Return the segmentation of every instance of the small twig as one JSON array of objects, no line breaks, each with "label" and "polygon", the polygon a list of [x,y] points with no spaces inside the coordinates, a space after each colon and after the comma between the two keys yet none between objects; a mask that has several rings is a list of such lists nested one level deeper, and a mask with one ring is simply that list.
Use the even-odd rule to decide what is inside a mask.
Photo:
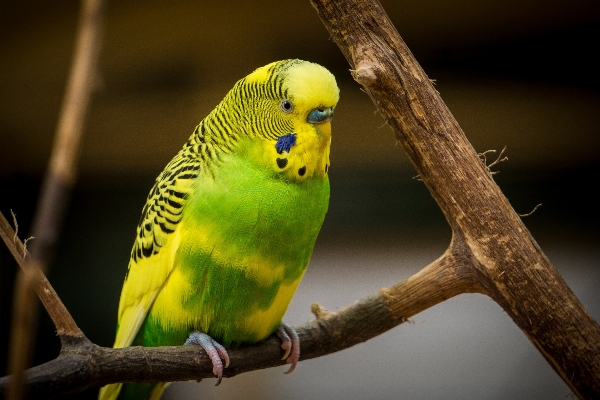
[{"label": "small twig", "polygon": [[521,217],[527,217],[531,215],[541,206],[542,206],[542,203],[540,203],[536,205],[531,212],[524,214],[517,214]]},{"label": "small twig", "polygon": [[30,280],[35,283],[33,288],[38,295],[48,312],[56,327],[58,336],[83,337],[83,334],[62,302],[48,281],[39,267],[39,263],[32,256],[27,257],[28,253],[26,249],[25,244],[18,239],[14,240],[9,239],[16,234],[2,213],[0,211],[0,236],[5,244],[20,267],[21,271],[27,275],[31,276]]},{"label": "small twig", "polygon": [[506,146],[503,147],[505,148],[503,148],[495,161],[488,165],[488,168],[490,168],[495,165],[508,160],[508,157],[502,157],[506,150]]},{"label": "small twig", "polygon": [[331,316],[336,313],[330,311],[325,308],[319,303],[317,302],[318,303],[313,303],[311,306],[311,311],[314,315],[316,319],[317,320],[329,318]]},{"label": "small twig", "polygon": [[500,172],[501,171],[491,171],[491,168],[496,165],[500,163],[508,160],[508,157],[502,157],[505,152],[506,148],[506,145],[501,151],[496,160],[489,164],[487,164],[487,156],[485,156],[489,153],[496,153],[496,150],[488,150],[484,152],[480,153],[478,153],[478,155],[482,161],[487,170],[490,175],[494,175]]},{"label": "small twig", "polygon": [[23,289],[18,291],[13,306],[13,325],[11,331],[9,355],[11,376],[10,385],[7,394],[8,399],[22,399],[26,380],[24,371],[31,356],[32,348],[30,344],[36,329],[36,319],[32,317],[35,313],[38,304],[35,300],[35,292],[44,305],[55,325],[64,349],[76,343],[81,343],[87,340],[58,296],[42,272],[38,261],[31,257],[27,257],[27,251],[25,245],[19,239],[11,240],[16,234],[2,213],[0,213],[0,236],[11,253],[21,268],[17,275],[17,286]]},{"label": "small twig", "polygon": [[497,150],[489,149],[491,150],[487,150],[481,153],[478,153],[478,155],[482,160],[482,161],[486,167],[488,166],[487,163],[487,159],[486,155],[489,153],[495,153],[496,151]]},{"label": "small twig", "polygon": [[[31,240],[36,238],[34,236],[30,236],[30,237],[26,239],[23,242],[23,246],[24,244],[25,250],[26,250],[27,246],[27,243]],[[27,252],[27,251],[25,251],[24,257],[23,255],[24,259],[28,253]]]},{"label": "small twig", "polygon": [[12,209],[10,210],[12,215],[14,228],[15,232],[14,234],[13,241],[17,241],[18,235],[18,223],[16,218],[16,214],[14,213]]}]

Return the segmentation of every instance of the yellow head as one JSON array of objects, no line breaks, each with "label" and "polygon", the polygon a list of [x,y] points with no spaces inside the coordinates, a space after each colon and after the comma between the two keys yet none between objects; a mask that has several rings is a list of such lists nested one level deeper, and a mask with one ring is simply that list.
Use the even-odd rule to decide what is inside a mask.
[{"label": "yellow head", "polygon": [[261,165],[270,167],[277,174],[301,181],[314,175],[326,178],[329,165],[329,152],[331,140],[331,121],[335,107],[339,99],[339,91],[334,76],[322,66],[301,60],[286,60],[272,63],[256,70],[245,78],[239,81],[229,95],[235,96],[236,102],[245,104],[242,118],[247,136],[253,143],[246,146],[250,158]]}]

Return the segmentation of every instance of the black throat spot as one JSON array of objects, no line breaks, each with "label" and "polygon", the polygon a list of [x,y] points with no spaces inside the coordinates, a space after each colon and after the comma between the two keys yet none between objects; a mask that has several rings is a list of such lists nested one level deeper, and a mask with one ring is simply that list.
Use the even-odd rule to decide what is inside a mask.
[{"label": "black throat spot", "polygon": [[284,158],[277,158],[276,160],[277,166],[281,169],[285,168],[286,167],[288,163],[288,159]]}]

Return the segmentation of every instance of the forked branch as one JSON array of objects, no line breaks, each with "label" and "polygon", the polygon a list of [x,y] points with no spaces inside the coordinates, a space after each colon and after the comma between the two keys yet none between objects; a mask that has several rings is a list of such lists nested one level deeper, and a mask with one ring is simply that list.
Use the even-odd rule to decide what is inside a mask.
[{"label": "forked branch", "polygon": [[323,22],[351,66],[355,79],[362,85],[390,126],[445,216],[453,231],[452,251],[467,259],[468,275],[475,278],[484,291],[506,311],[579,398],[600,398],[600,327],[589,315],[541,250],[488,172],[429,79],[410,52],[377,0],[311,0]]}]

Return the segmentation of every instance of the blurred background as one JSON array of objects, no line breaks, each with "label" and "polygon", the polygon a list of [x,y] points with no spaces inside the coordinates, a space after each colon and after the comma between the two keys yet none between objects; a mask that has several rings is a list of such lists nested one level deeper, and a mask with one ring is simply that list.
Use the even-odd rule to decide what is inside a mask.
[{"label": "blurred background", "polygon": [[[408,277],[439,256],[450,242],[450,231],[443,216],[399,146],[369,98],[351,78],[348,65],[308,1],[181,1],[109,1],[97,86],[86,123],[80,162],[80,173],[49,279],[85,334],[98,345],[112,346],[120,290],[142,205],[155,177],[188,138],[197,123],[214,107],[237,80],[270,61],[297,57],[325,65],[337,78],[342,93],[333,124],[330,209],[310,266],[284,320],[295,326],[311,319],[310,304],[317,301],[333,311]],[[496,180],[518,213],[529,213],[539,202],[544,205],[524,220],[534,237],[595,319],[600,321],[600,256],[599,213],[594,189],[600,172],[600,89],[597,58],[600,3],[594,0],[420,1],[386,1],[384,7],[478,152],[506,147],[509,160],[497,166]],[[245,374],[213,388],[214,381],[173,384],[164,398],[306,399],[468,398],[491,399],[565,399],[571,392],[499,306],[483,295],[461,295],[418,315],[411,321],[368,342],[336,354],[301,363],[293,375],[283,375],[283,367]],[[18,216],[21,237],[26,237],[50,151],[71,61],[80,2],[22,0],[0,2],[0,210],[10,219],[11,208]],[[5,375],[13,281],[17,267],[4,247],[0,246],[0,374]],[[48,316],[41,310],[34,364],[56,358],[60,345]],[[88,390],[71,398],[94,398],[98,390]]]}]

